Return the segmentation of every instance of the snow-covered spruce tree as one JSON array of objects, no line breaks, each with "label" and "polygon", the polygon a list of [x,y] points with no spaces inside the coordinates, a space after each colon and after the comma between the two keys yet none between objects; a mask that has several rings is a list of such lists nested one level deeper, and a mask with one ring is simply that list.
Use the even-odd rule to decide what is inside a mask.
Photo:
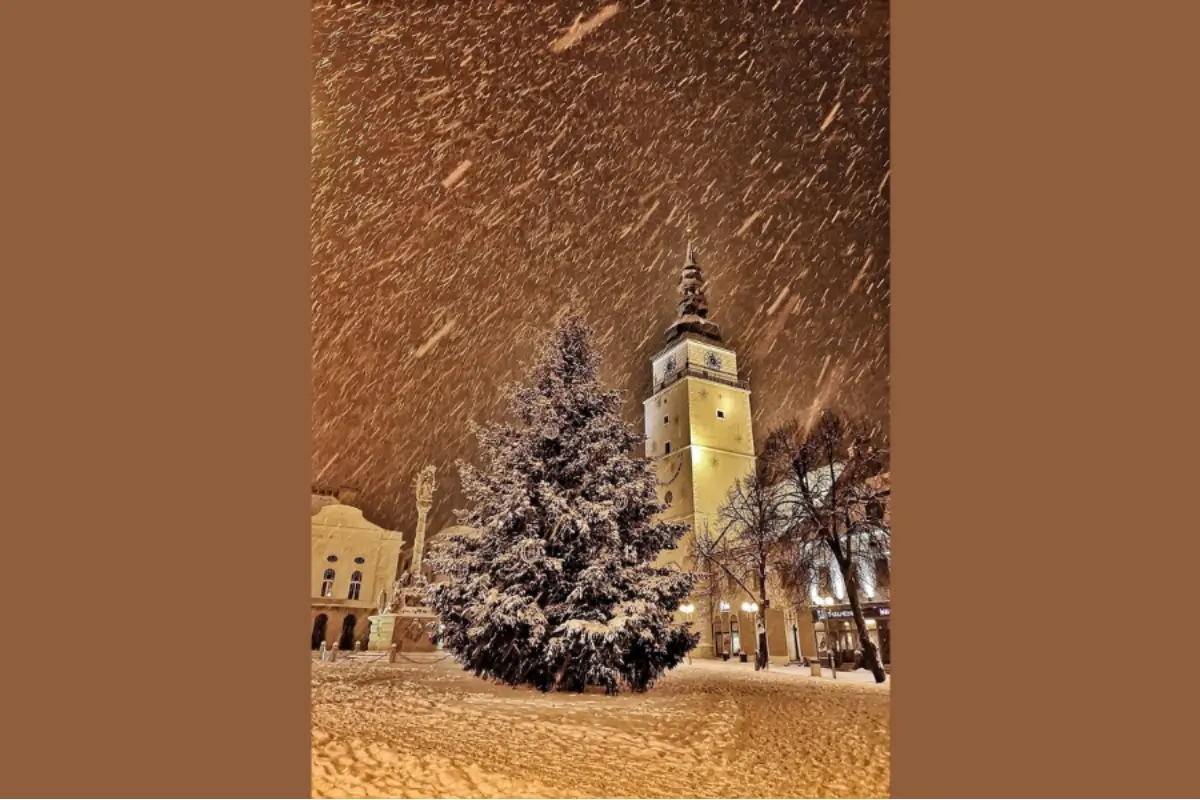
[{"label": "snow-covered spruce tree", "polygon": [[631,453],[643,439],[620,419],[620,394],[601,387],[589,328],[578,314],[567,314],[538,354],[529,385],[511,390],[518,424],[497,424],[478,430],[482,468],[459,462],[462,486],[471,507],[458,515],[472,533],[449,536],[429,554],[430,568],[441,579],[430,585],[426,597],[441,621],[443,646],[467,669],[482,677],[549,690],[581,691],[587,686],[601,686],[611,695],[624,688],[647,690],[664,671],[679,664],[700,639],[687,624],[677,624],[672,615],[693,587],[690,574],[652,565],[661,550],[678,542],[686,527],[653,519],[660,511],[652,463]]}]

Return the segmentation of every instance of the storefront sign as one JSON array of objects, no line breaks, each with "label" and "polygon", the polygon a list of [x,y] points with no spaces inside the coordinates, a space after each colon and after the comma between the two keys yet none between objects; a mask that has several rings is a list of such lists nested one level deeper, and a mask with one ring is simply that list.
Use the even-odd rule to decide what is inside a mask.
[{"label": "storefront sign", "polygon": [[[812,612],[814,621],[821,621],[827,619],[853,619],[853,610],[847,606],[832,608],[824,607],[814,608]],[[864,618],[871,618],[890,617],[890,606],[863,606],[862,610]]]}]

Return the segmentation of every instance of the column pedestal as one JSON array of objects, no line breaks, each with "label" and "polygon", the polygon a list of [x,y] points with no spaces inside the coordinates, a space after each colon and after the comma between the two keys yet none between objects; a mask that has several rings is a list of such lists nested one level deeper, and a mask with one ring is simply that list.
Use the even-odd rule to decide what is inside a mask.
[{"label": "column pedestal", "polygon": [[368,646],[368,651],[385,651],[389,649],[392,643],[399,616],[394,614],[381,614],[369,617],[370,627]]},{"label": "column pedestal", "polygon": [[368,649],[374,651],[387,651],[393,643],[397,645],[397,650],[402,653],[434,652],[437,648],[431,640],[431,633],[437,626],[437,617],[433,609],[422,607],[407,607],[394,614],[383,614],[369,617],[371,626]]}]

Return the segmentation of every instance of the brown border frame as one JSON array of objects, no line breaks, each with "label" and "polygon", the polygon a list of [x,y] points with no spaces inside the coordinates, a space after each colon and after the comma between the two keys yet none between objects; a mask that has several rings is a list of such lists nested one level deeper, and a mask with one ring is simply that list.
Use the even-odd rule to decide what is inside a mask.
[{"label": "brown border frame", "polygon": [[[308,358],[308,8],[248,3],[145,3],[9,3],[0,8],[4,84],[6,365],[4,475],[9,639],[3,649],[5,792],[27,796],[306,796],[309,778],[307,667],[302,650],[309,403]],[[899,627],[893,729],[893,792],[899,796],[1195,796],[1199,790],[1193,759],[1196,645],[1188,613],[1196,546],[1186,514],[1194,471],[1193,292],[1189,286],[1195,159],[1193,4],[1025,3],[896,3],[893,10],[894,424]],[[954,668],[942,667],[943,653],[966,642],[974,645]]]}]

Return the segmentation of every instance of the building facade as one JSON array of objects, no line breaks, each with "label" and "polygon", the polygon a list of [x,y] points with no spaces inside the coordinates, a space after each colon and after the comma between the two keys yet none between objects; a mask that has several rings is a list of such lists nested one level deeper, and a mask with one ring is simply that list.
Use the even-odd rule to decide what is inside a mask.
[{"label": "building facade", "polygon": [[314,492],[312,500],[311,543],[311,585],[312,649],[318,649],[323,641],[330,647],[335,643],[343,650],[353,649],[356,642],[365,648],[369,633],[369,616],[378,613],[385,605],[397,575],[403,541],[400,533],[387,530],[365,519],[362,511],[352,505],[353,493],[344,490],[337,492]]},{"label": "building facade", "polygon": [[[860,647],[846,586],[839,568],[831,560],[820,567],[811,579],[805,603],[788,609],[786,621],[789,654],[792,659],[829,660],[842,665],[853,662]],[[864,615],[869,637],[875,645],[884,664],[890,666],[892,624],[890,548],[890,474],[886,473],[872,479],[879,503],[867,511],[868,517],[879,523],[878,533],[862,534],[855,545],[861,557],[857,559],[860,586],[859,603]]]},{"label": "building facade", "polygon": [[[717,525],[718,512],[735,483],[754,472],[755,456],[749,385],[739,378],[737,353],[725,344],[719,326],[710,319],[703,274],[693,248],[689,247],[679,284],[678,318],[667,329],[665,346],[652,357],[652,392],[644,402],[646,453],[656,464],[659,498],[667,507],[660,518],[687,523],[689,530],[676,548],[662,553],[657,564],[694,570],[689,554],[693,532]],[[684,606],[692,611],[681,613],[702,636],[694,656],[707,657],[744,652],[753,657],[756,643],[753,612],[742,608],[751,598],[740,596],[717,597],[700,592]],[[783,612],[772,609],[767,613],[768,647],[773,661],[787,660]]]}]

